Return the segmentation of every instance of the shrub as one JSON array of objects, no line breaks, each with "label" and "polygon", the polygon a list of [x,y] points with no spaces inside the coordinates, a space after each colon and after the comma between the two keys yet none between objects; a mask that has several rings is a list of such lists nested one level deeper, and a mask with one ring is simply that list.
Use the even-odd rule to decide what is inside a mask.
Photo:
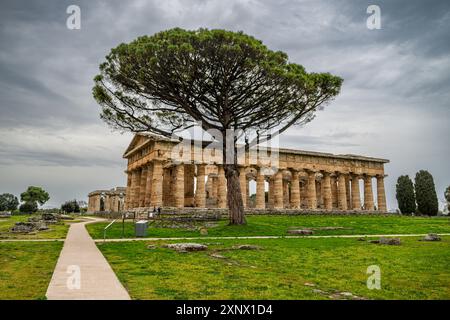
[{"label": "shrub", "polygon": [[29,213],[29,214],[37,212],[38,208],[38,206],[36,202],[26,202],[22,204],[21,204],[19,208],[19,211],[22,213]]}]

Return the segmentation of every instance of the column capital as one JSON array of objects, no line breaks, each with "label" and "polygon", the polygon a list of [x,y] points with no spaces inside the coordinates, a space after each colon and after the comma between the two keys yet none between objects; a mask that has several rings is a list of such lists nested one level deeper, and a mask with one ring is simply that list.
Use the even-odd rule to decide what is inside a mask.
[{"label": "column capital", "polygon": [[293,170],[291,171],[292,179],[296,178],[295,179],[299,180],[299,171],[297,170]]}]

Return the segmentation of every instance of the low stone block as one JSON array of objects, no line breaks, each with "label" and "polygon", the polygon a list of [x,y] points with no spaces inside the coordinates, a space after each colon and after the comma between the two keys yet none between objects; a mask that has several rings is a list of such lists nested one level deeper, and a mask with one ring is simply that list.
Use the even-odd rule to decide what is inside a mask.
[{"label": "low stone block", "polygon": [[389,245],[401,245],[401,242],[399,238],[388,238],[382,237],[378,240],[371,240],[370,243],[378,244]]},{"label": "low stone block", "polygon": [[36,230],[36,224],[31,222],[18,222],[11,228],[11,232],[16,233],[28,233],[33,231]]},{"label": "low stone block", "polygon": [[427,235],[421,240],[424,241],[441,241],[441,237],[440,239],[439,235],[432,233],[431,233]]},{"label": "low stone block", "polygon": [[233,249],[244,250],[260,250],[263,248],[260,246],[254,245],[242,244],[244,245],[239,245],[233,246]]},{"label": "low stone block", "polygon": [[303,235],[312,235],[314,232],[312,230],[308,229],[301,229],[299,230],[290,230],[286,231],[290,234]]},{"label": "low stone block", "polygon": [[208,247],[206,245],[195,243],[176,243],[172,244],[167,244],[162,246],[165,248],[173,249],[179,252],[186,252],[199,251],[203,251],[207,250]]}]

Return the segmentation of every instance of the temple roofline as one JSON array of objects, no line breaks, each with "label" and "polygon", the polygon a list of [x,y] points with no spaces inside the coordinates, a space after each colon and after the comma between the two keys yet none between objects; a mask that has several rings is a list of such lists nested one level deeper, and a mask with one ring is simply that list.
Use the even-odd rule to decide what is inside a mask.
[{"label": "temple roofline", "polygon": [[[296,149],[282,148],[273,148],[259,147],[263,150],[277,151],[280,153],[287,153],[300,155],[313,156],[342,159],[347,160],[356,160],[376,162],[383,163],[387,163],[391,162],[388,159],[371,157],[351,154],[335,154],[322,152],[301,150]],[[123,158],[128,158],[130,154],[131,154],[145,146],[151,141],[163,141],[177,143],[181,141],[173,138],[169,138],[151,133],[136,133],[135,136],[141,136],[150,138],[151,139],[131,149],[130,148],[135,139],[134,137],[132,142],[123,155]],[[194,142],[199,140],[192,139]],[[205,145],[205,141],[201,142]],[[207,141],[206,144],[207,144],[211,141]]]},{"label": "temple roofline", "polygon": [[111,194],[126,193],[126,187],[116,187],[111,189],[105,190],[95,190],[89,193],[88,196],[91,196],[104,193],[107,194],[111,195]]}]

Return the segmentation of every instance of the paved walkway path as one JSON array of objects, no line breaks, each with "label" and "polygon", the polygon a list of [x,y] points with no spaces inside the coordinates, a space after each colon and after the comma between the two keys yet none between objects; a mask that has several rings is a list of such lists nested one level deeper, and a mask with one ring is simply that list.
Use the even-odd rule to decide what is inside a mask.
[{"label": "paved walkway path", "polygon": [[[71,225],[52,277],[51,281],[47,290],[46,297],[50,300],[129,300],[130,296],[119,281],[108,263],[85,228],[85,224],[100,221],[102,219],[91,219],[90,221],[77,223]],[[76,281],[79,273],[80,281]]]},{"label": "paved walkway path", "polygon": [[[104,240],[102,239],[97,239],[93,241],[98,242],[115,242],[138,241],[155,241],[159,240],[163,241],[186,240],[204,240],[213,239],[217,240],[238,239],[287,239],[310,238],[316,239],[327,238],[361,238],[368,237],[366,238],[389,237],[416,237],[425,236],[428,234],[377,234],[369,235],[330,235],[316,236],[312,235],[300,236],[239,236],[235,237],[229,236],[215,236],[193,237],[188,237],[152,238],[131,238],[109,239]],[[438,233],[439,236],[450,236],[450,233]]]}]

